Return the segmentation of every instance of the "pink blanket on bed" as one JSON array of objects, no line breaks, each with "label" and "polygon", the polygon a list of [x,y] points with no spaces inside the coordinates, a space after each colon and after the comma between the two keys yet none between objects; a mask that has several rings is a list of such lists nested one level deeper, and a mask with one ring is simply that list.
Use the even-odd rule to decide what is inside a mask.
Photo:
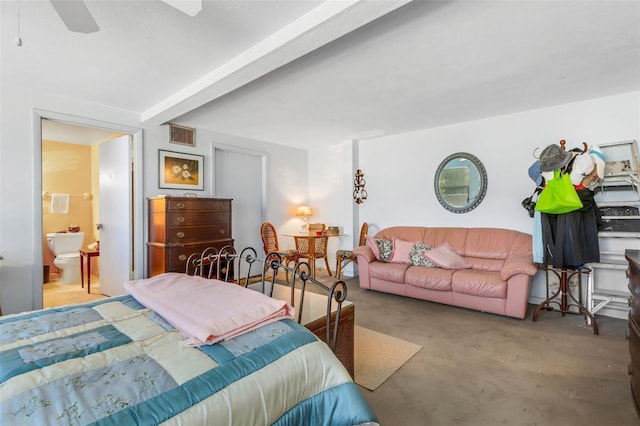
[{"label": "pink blanket on bed", "polygon": [[144,306],[155,311],[185,335],[194,339],[192,345],[211,344],[233,337],[272,322],[285,318],[294,319],[294,309],[285,302],[271,298],[259,292],[231,283],[178,273],[166,273],[147,279],[129,281],[124,283],[125,290]]}]

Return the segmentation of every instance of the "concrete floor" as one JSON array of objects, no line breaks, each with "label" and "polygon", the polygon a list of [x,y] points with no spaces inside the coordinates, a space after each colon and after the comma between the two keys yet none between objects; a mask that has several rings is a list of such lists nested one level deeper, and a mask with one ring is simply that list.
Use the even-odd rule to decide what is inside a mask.
[{"label": "concrete floor", "polygon": [[586,325],[583,316],[572,314],[562,317],[559,312],[542,310],[536,323],[531,318],[536,305],[530,305],[528,318],[521,320],[361,289],[356,279],[349,279],[347,299],[355,302],[355,318],[358,325],[423,345],[423,349],[389,379],[373,392],[360,388],[384,426],[461,425],[487,426],[502,425],[552,425],[557,426],[584,425],[640,425],[630,394],[630,381],[627,368],[630,358],[625,334],[627,321],[596,315],[600,333],[597,337]]}]

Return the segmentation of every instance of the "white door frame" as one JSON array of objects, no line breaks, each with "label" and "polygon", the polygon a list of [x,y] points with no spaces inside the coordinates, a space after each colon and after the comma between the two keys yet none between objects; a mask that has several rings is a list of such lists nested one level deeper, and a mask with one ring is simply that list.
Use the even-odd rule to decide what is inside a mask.
[{"label": "white door frame", "polygon": [[[212,142],[210,148],[212,169],[211,178],[211,192],[213,197],[217,197],[216,190],[216,171],[214,170],[216,162],[216,149],[257,156],[261,158],[262,173],[261,204],[261,218],[264,223],[267,212],[266,213],[266,207],[268,204],[268,193],[267,188],[269,187],[268,182],[268,152],[256,150]],[[258,252],[260,254],[258,248],[255,248]]]},{"label": "white door frame", "polygon": [[42,236],[43,231],[42,226],[42,138],[41,119],[47,119],[65,122],[72,124],[104,129],[130,134],[133,140],[132,159],[134,164],[133,179],[133,244],[132,250],[134,273],[134,278],[144,278],[144,227],[143,214],[144,210],[143,181],[142,167],[143,163],[142,147],[143,135],[141,128],[115,123],[108,122],[49,111],[34,109],[33,118],[34,173],[36,190],[34,194],[34,243],[33,264],[35,269],[34,274],[35,278],[33,296],[33,303],[34,309],[41,309],[43,305],[43,294],[41,284],[43,280],[43,268],[41,267],[43,256]]}]

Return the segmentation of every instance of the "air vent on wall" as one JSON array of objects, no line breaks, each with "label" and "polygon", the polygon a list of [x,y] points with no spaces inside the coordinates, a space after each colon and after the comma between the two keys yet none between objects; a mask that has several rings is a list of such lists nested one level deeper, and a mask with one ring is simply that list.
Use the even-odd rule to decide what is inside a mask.
[{"label": "air vent on wall", "polygon": [[173,143],[190,146],[195,146],[195,129],[171,124],[169,125],[170,131],[170,142]]}]

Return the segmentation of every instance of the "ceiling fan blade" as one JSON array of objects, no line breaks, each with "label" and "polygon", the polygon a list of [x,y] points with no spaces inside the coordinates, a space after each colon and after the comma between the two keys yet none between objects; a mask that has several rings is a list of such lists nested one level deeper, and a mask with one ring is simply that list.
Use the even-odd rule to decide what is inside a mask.
[{"label": "ceiling fan blade", "polygon": [[190,16],[196,16],[202,9],[202,0],[160,0],[165,3]]},{"label": "ceiling fan blade", "polygon": [[49,0],[58,14],[66,26],[70,31],[83,33],[87,34],[99,31],[100,28],[92,16],[89,10],[82,0]]}]

